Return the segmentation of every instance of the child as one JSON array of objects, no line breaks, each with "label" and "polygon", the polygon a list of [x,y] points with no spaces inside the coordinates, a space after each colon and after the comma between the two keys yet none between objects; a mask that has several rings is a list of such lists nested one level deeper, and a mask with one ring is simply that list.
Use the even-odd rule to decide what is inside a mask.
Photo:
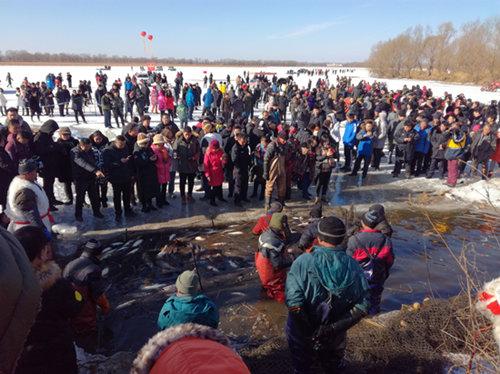
[{"label": "child", "polygon": [[357,156],[355,161],[353,170],[350,176],[356,176],[360,168],[362,160],[364,162],[362,176],[364,179],[367,175],[368,169],[370,164],[373,152],[373,143],[377,136],[377,135],[373,128],[374,126],[373,121],[367,119],[361,126],[361,130],[356,134],[356,138],[359,143],[358,144]]}]

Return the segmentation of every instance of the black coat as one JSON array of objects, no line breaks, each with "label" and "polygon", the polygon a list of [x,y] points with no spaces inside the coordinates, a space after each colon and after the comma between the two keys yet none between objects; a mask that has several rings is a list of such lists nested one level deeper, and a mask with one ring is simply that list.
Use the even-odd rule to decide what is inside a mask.
[{"label": "black coat", "polygon": [[236,141],[232,148],[231,153],[231,158],[234,168],[237,169],[240,174],[247,174],[250,166],[251,158],[248,145],[242,146]]},{"label": "black coat", "polygon": [[15,162],[13,161],[3,147],[0,147],[0,204],[5,207],[7,192],[10,184],[12,180],[17,174],[17,170]]},{"label": "black coat", "polygon": [[73,174],[73,178],[75,182],[80,181],[90,181],[95,180],[96,176],[95,173],[98,169],[98,160],[95,153],[93,148],[86,152],[82,150],[78,145],[71,150],[72,170]]},{"label": "black coat", "polygon": [[128,151],[127,147],[120,149],[116,148],[112,143],[104,149],[102,154],[104,163],[104,171],[106,176],[111,183],[123,183],[130,182],[132,178],[133,174],[132,166],[134,161],[130,158],[128,162],[124,163],[121,162],[121,159],[126,158],[131,154]]},{"label": "black coat", "polygon": [[57,143],[53,141],[52,136],[55,131],[59,129],[59,127],[56,122],[52,120],[48,120],[40,127],[39,132],[35,135],[33,145],[34,153],[39,157],[43,164],[40,174],[43,177],[58,177],[59,160],[61,156],[61,148]]},{"label": "black coat", "polygon": [[141,198],[149,199],[157,196],[159,188],[155,161],[151,161],[149,158],[155,154],[150,147],[141,148],[136,143],[134,150],[133,156],[137,179],[139,194]]},{"label": "black coat", "polygon": [[71,136],[68,140],[64,140],[60,138],[57,141],[60,147],[61,154],[59,160],[59,165],[58,178],[61,183],[70,182],[73,180],[72,171],[71,150],[78,145],[78,140],[72,137]]}]

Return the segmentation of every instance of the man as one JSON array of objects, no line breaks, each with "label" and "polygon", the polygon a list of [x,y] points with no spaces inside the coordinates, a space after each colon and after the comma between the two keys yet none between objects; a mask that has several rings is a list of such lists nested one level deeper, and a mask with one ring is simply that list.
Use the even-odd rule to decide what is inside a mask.
[{"label": "man", "polygon": [[364,270],[365,275],[370,287],[370,307],[369,314],[374,315],[380,312],[381,296],[384,288],[383,286],[385,281],[389,275],[389,271],[394,262],[394,255],[391,241],[389,237],[376,228],[384,219],[379,210],[369,210],[363,216],[361,220],[361,230],[349,238],[348,245],[348,254],[352,256],[360,265]]},{"label": "man", "polygon": [[59,109],[59,113],[61,117],[65,116],[65,112],[67,116],[68,114],[68,110],[69,104],[71,97],[69,90],[67,89],[65,85],[57,89],[56,95],[56,99]]},{"label": "man", "polygon": [[334,373],[343,367],[343,360],[346,343],[346,331],[365,316],[369,308],[369,288],[362,270],[354,259],[346,254],[345,247],[341,245],[345,237],[346,230],[343,222],[335,217],[325,217],[318,222],[318,245],[314,246],[311,253],[304,253],[295,260],[288,274],[286,284],[286,303],[289,310],[287,323],[285,328],[295,373],[309,373],[315,353],[325,373]]},{"label": "man", "polygon": [[401,129],[397,129],[394,135],[394,140],[396,144],[396,160],[393,172],[392,173],[393,177],[398,177],[404,163],[405,166],[405,175],[408,180],[414,172],[414,168],[415,150],[416,144],[420,137],[417,131],[414,130],[413,125],[410,121],[405,121]]},{"label": "man", "polygon": [[269,228],[269,223],[274,213],[278,213],[282,212],[283,208],[282,204],[278,202],[274,202],[270,204],[270,207],[266,214],[258,218],[257,223],[256,223],[251,232],[255,235],[260,235]]},{"label": "man", "polygon": [[62,155],[61,148],[53,139],[53,134],[60,128],[56,121],[52,120],[47,120],[40,128],[34,138],[33,147],[35,155],[37,155],[42,163],[42,167],[40,174],[43,179],[43,187],[49,199],[51,210],[56,211],[55,205],[62,205],[61,201],[56,200],[54,193],[54,185],[55,179],[58,174],[60,156]]},{"label": "man", "polygon": [[174,135],[179,131],[179,130],[178,126],[172,121],[170,115],[167,113],[165,113],[161,115],[161,121],[155,128],[155,132],[159,134],[160,133],[165,129],[170,129]]},{"label": "man", "polygon": [[139,133],[150,134],[152,134],[156,132],[154,128],[152,127],[151,126],[151,117],[148,115],[144,115],[141,117],[141,121],[142,125],[139,126]]},{"label": "man", "polygon": [[268,229],[260,235],[258,243],[258,250],[255,255],[255,261],[257,270],[262,286],[265,290],[268,297],[282,303],[285,301],[285,283],[287,274],[287,270],[293,262],[293,256],[285,251],[286,243],[285,228],[287,225],[287,216],[283,213],[275,213],[272,217]]},{"label": "man", "polygon": [[233,178],[235,182],[234,199],[234,204],[240,208],[242,202],[251,202],[247,197],[249,174],[249,168],[251,159],[247,142],[247,136],[241,132],[235,138],[236,142],[232,148],[231,153],[231,158],[233,165]]},{"label": "man", "polygon": [[131,191],[131,187],[133,172],[133,163],[132,156],[128,151],[126,147],[126,138],[119,134],[113,142],[104,149],[103,154],[104,170],[113,188],[113,198],[115,213],[115,220],[118,221],[121,219],[122,211],[122,201],[126,217],[131,217],[135,215],[130,206]]},{"label": "man", "polygon": [[41,186],[36,182],[38,174],[38,166],[37,161],[31,160],[22,160],[19,164],[18,171],[19,175],[14,178],[11,183],[7,195],[7,201],[5,213],[11,220],[8,229],[11,233],[22,227],[28,225],[32,225],[42,228],[47,236],[51,238],[51,227],[54,221],[50,213],[50,205],[47,195]]},{"label": "man", "polygon": [[111,92],[106,92],[102,97],[100,102],[101,104],[100,108],[101,108],[102,113],[104,116],[104,126],[107,128],[112,128],[111,119],[111,113],[112,107],[113,97]]},{"label": "man", "polygon": [[219,322],[219,312],[216,305],[206,296],[199,293],[199,279],[195,271],[187,270],[180,274],[176,281],[176,294],[168,298],[165,302],[159,314],[157,323],[160,330],[164,330],[171,327],[187,323],[197,324],[211,327],[217,329]]},{"label": "man", "polygon": [[103,178],[104,174],[97,168],[98,162],[97,156],[92,148],[90,139],[86,138],[82,138],[77,146],[71,150],[71,154],[73,177],[75,184],[76,195],[75,212],[75,219],[79,222],[83,222],[82,211],[86,193],[88,193],[94,216],[98,218],[104,218],[100,211],[100,205],[97,182],[97,178]]},{"label": "man", "polygon": [[[183,205],[194,202],[192,195],[196,173],[198,172],[198,163],[200,151],[200,145],[198,140],[193,135],[190,127],[186,126],[183,130],[181,135],[178,136],[174,144],[173,148],[176,153],[176,158],[178,161],[178,165],[180,193]],[[186,181],[188,186],[187,197],[186,194]]]},{"label": "man", "polygon": [[309,223],[306,227],[300,238],[298,247],[303,251],[310,251],[313,245],[317,243],[318,224],[322,216],[322,204],[317,204],[310,210],[310,218]]},{"label": "man", "polygon": [[95,353],[98,342],[97,319],[97,308],[98,306],[103,314],[108,314],[110,310],[110,305],[105,293],[107,286],[102,278],[99,257],[103,249],[100,243],[96,239],[92,239],[83,246],[83,252],[79,257],[68,263],[63,272],[63,277],[71,282],[76,291],[80,293],[84,301],[84,306],[80,312],[72,321],[76,344],[87,352],[91,353]]},{"label": "man", "polygon": [[351,163],[352,157],[356,157],[354,148],[356,144],[356,135],[359,122],[356,120],[354,115],[350,112],[346,114],[347,118],[345,126],[345,130],[343,135],[342,140],[344,144],[344,151],[345,161],[344,165],[340,170],[344,172],[351,172]]},{"label": "man", "polygon": [[265,194],[265,211],[269,210],[273,192],[276,187],[277,190],[278,200],[283,206],[286,195],[286,157],[288,136],[285,131],[281,131],[278,135],[277,139],[272,141],[267,148],[264,158],[264,171],[263,176],[266,181]]}]

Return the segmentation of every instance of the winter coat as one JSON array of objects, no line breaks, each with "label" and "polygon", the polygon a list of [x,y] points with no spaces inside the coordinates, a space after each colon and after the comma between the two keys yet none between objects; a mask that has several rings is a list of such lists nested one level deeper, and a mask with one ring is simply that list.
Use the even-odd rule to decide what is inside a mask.
[{"label": "winter coat", "polygon": [[155,163],[156,167],[158,183],[161,184],[165,184],[169,182],[170,178],[171,158],[167,149],[164,145],[162,146],[152,144],[151,149],[157,157],[157,159]]},{"label": "winter coat", "polygon": [[429,127],[422,131],[418,125],[415,127],[415,131],[417,131],[419,135],[419,138],[415,145],[415,151],[420,153],[427,154],[431,148],[431,144],[430,137],[432,129]]},{"label": "winter coat", "polygon": [[192,88],[189,88],[186,94],[186,99],[185,97],[186,103],[186,105],[189,107],[194,107],[195,105],[195,96],[193,91]]},{"label": "winter coat", "polygon": [[[24,249],[14,235],[0,226],[0,294],[2,298],[0,310],[0,373],[13,373],[17,362],[36,317],[39,313],[41,302],[41,287]],[[0,173],[0,183],[4,182]]]},{"label": "winter coat", "polygon": [[233,146],[231,152],[231,160],[233,164],[234,169],[238,170],[238,174],[247,174],[249,170],[250,162],[251,164],[251,158],[248,145],[241,146],[237,141]]},{"label": "winter coat", "polygon": [[169,95],[165,96],[166,105],[166,109],[168,110],[172,110],[172,112],[175,108],[174,97],[172,96],[167,96]]},{"label": "winter coat", "polygon": [[158,110],[162,111],[166,111],[167,110],[166,103],[166,98],[162,90],[158,94],[157,102],[158,108]]},{"label": "winter coat", "polygon": [[329,172],[334,168],[335,164],[335,159],[334,154],[330,155],[331,156],[325,155],[324,155],[322,151],[323,149],[320,147],[318,147],[315,160],[315,172],[317,176],[320,173],[325,173]]},{"label": "winter coat", "polygon": [[378,149],[383,149],[387,138],[388,133],[388,129],[387,116],[386,112],[380,112],[378,117],[375,121],[377,136],[374,140],[373,144],[373,148]]},{"label": "winter coat", "polygon": [[206,374],[219,374],[223,373],[240,374],[251,374],[239,355],[231,348],[229,340],[219,331],[210,327],[197,324],[188,323],[169,328],[158,333],[145,344],[134,361],[130,374],[186,374],[196,372]]},{"label": "winter coat", "polygon": [[181,135],[176,141],[173,148],[177,155],[178,165],[178,169],[179,173],[193,174],[197,173],[198,169],[198,162],[200,150],[200,146],[198,141],[195,136],[191,136],[190,140],[186,141]]},{"label": "winter coat", "polygon": [[316,239],[318,232],[318,222],[321,220],[318,218],[313,218],[315,219],[311,219],[309,223],[304,230],[300,238],[298,247],[303,250],[309,249],[313,244]]},{"label": "winter coat", "polygon": [[95,173],[98,171],[98,160],[94,151],[92,148],[88,151],[83,151],[80,146],[76,146],[71,150],[72,172],[73,178],[75,182],[81,181],[86,182],[95,181],[96,177]]},{"label": "winter coat", "polygon": [[255,235],[260,235],[264,232],[269,228],[269,224],[272,217],[272,213],[268,213],[264,215],[260,217],[259,217],[255,225],[252,229],[252,233]]},{"label": "winter coat", "polygon": [[33,152],[31,143],[26,144],[22,144],[16,140],[16,136],[11,136],[9,135],[7,143],[5,149],[12,159],[17,166],[21,160],[25,159],[29,159],[33,157]]},{"label": "winter coat", "polygon": [[130,154],[127,148],[119,149],[114,146],[114,144],[110,144],[104,149],[102,153],[103,161],[103,168],[104,172],[110,183],[129,183],[134,175],[133,168],[133,161],[131,157],[125,164],[120,161],[124,158],[127,158]]},{"label": "winter coat", "polygon": [[153,150],[149,147],[141,147],[136,143],[133,154],[134,164],[136,168],[136,172],[139,194],[145,198],[149,199],[157,196],[158,192],[158,180],[156,166],[156,161],[149,160],[154,154]]},{"label": "winter coat", "polygon": [[151,106],[154,106],[158,104],[159,95],[157,89],[153,87],[150,92],[150,100]]},{"label": "winter coat", "polygon": [[362,266],[370,261],[368,253],[374,258],[376,258],[385,264],[384,274],[373,276],[383,282],[389,274],[389,270],[392,266],[394,262],[394,256],[391,239],[380,231],[375,229],[364,228],[349,238],[347,248],[347,253],[351,256]]},{"label": "winter coat", "polygon": [[452,133],[450,130],[445,133],[445,135],[448,139],[448,141],[444,157],[447,160],[454,160],[461,159],[465,153],[465,149],[467,145],[467,135],[460,130],[454,130]]},{"label": "winter coat", "polygon": [[209,147],[206,152],[204,158],[204,172],[210,186],[215,187],[222,186],[224,179],[224,169],[225,163],[224,157],[225,153],[220,147],[216,149]]},{"label": "winter coat", "polygon": [[342,140],[344,144],[350,147],[354,147],[356,143],[356,135],[358,123],[358,121],[353,121],[351,122],[346,122],[344,134]]},{"label": "winter coat", "polygon": [[83,110],[83,96],[80,94],[73,94],[72,96],[71,94],[72,104],[72,109],[75,111],[79,111]]},{"label": "winter coat", "polygon": [[203,103],[205,108],[211,108],[213,101],[214,103],[214,98],[211,89],[208,89],[204,96],[203,97]]},{"label": "winter coat", "polygon": [[180,296],[174,295],[166,300],[159,314],[157,323],[160,330],[164,330],[175,326],[187,323],[194,323],[211,327],[216,328],[218,327],[219,319],[219,312],[217,307],[209,298],[202,294],[195,295],[197,296],[184,295]]},{"label": "winter coat", "polygon": [[178,118],[180,122],[187,122],[188,120],[188,114],[186,105],[184,103],[180,103],[177,107],[176,113]]},{"label": "winter coat", "polygon": [[70,320],[78,314],[84,304],[80,295],[76,294],[70,282],[61,278],[61,269],[52,261],[36,273],[43,289],[41,307],[26,341],[24,350],[19,360],[16,370],[18,374],[59,373],[75,374],[78,372],[73,337]]},{"label": "winter coat", "polygon": [[447,139],[444,133],[437,129],[433,129],[431,133],[430,142],[431,140],[432,150],[432,158],[441,160],[444,159],[444,155],[447,141]]},{"label": "winter coat", "polygon": [[79,313],[70,321],[76,334],[89,332],[96,329],[97,325],[97,314],[96,309],[99,304],[106,314],[107,310],[101,300],[106,297],[104,295],[107,285],[101,276],[102,270],[98,260],[87,253],[83,252],[80,257],[76,258],[67,264],[63,272],[63,277],[73,284],[74,289],[82,295],[84,303]]},{"label": "winter coat", "polygon": [[305,253],[299,256],[293,263],[287,276],[286,285],[286,303],[288,307],[302,307],[308,316],[311,323],[317,327],[320,323],[320,316],[318,312],[318,307],[329,298],[330,293],[336,296],[337,300],[333,318],[338,318],[354,307],[368,313],[369,305],[369,287],[362,270],[356,260],[346,254],[346,247],[338,246],[329,248],[318,246],[314,246],[311,253]]},{"label": "winter coat", "polygon": [[356,136],[356,138],[358,141],[358,156],[363,156],[368,158],[372,156],[373,153],[374,143],[376,140],[378,135],[377,132],[371,132],[373,133],[369,136],[365,130],[361,130]]},{"label": "winter coat", "polygon": [[[409,131],[405,131],[403,126],[402,128],[397,129],[394,135],[394,140],[397,146],[397,150],[403,154],[405,161],[410,161],[414,159],[415,155],[415,147],[416,143],[419,139],[419,134],[413,128]],[[408,143],[404,141],[405,138],[412,138]]]},{"label": "winter coat", "polygon": [[272,141],[268,146],[264,158],[264,170],[263,174],[265,179],[269,178],[272,179],[280,175],[286,175],[286,153],[287,151],[285,146],[277,143],[277,141]]},{"label": "winter coat", "polygon": [[496,146],[497,141],[495,132],[491,131],[489,135],[484,135],[480,132],[475,134],[472,140],[471,148],[471,152],[473,159],[480,161],[486,161],[490,159],[495,152]]},{"label": "winter coat", "polygon": [[114,96],[112,100],[112,108],[114,115],[123,115],[124,111],[124,102],[122,98],[118,95],[119,96]]},{"label": "winter coat", "polygon": [[0,205],[5,207],[8,189],[10,184],[13,179],[17,174],[17,164],[3,148],[0,148]]},{"label": "winter coat", "polygon": [[57,176],[61,183],[70,182],[73,180],[72,175],[72,171],[71,150],[78,145],[78,140],[72,137],[71,136],[68,140],[64,140],[61,138],[58,139],[57,142],[60,146],[61,151],[61,155],[59,161],[59,172]]},{"label": "winter coat", "polygon": [[34,153],[39,157],[43,164],[40,174],[43,177],[56,177],[58,173],[59,161],[61,154],[59,145],[53,141],[52,136],[55,131],[60,128],[54,120],[47,120],[40,128],[34,137],[33,146]]}]

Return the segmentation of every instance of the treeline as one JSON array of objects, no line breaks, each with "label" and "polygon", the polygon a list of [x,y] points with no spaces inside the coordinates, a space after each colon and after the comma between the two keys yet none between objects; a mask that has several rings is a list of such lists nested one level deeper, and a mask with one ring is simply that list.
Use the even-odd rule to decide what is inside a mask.
[{"label": "treeline", "polygon": [[377,43],[372,49],[367,65],[373,74],[380,77],[393,78],[420,78],[462,82],[484,83],[500,79],[500,17],[494,17],[481,22],[477,21],[464,24],[458,31],[451,22],[443,23],[435,30],[418,25],[407,30],[391,39]]},{"label": "treeline", "polygon": [[29,52],[24,50],[8,50],[4,52],[0,51],[0,63],[50,63],[99,64],[146,65],[150,63],[157,65],[214,65],[237,66],[325,66],[325,63],[313,62],[304,62],[292,60],[255,60],[221,59],[213,60],[198,58],[155,58],[149,59],[137,57],[97,54],[96,55],[88,54],[51,53]]}]

